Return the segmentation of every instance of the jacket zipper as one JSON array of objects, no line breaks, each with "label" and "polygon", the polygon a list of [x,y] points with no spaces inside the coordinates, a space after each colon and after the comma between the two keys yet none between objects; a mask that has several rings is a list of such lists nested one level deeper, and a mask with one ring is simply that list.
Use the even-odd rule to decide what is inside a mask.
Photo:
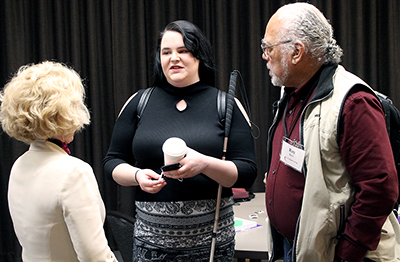
[{"label": "jacket zipper", "polygon": [[[301,118],[299,129],[300,138],[300,142],[304,145],[303,128],[304,118],[304,114],[308,107],[315,103],[317,103],[323,100],[329,96],[333,93],[333,90],[330,92],[325,96],[319,99],[312,101],[305,106],[301,114]],[[300,214],[299,216],[296,224],[295,233],[295,237],[293,242],[292,251],[292,261],[295,262],[297,261],[296,256],[296,246],[299,230],[301,216]],[[306,180],[307,174],[307,167],[305,161],[303,164],[304,176]],[[300,213],[301,214],[301,210]]]}]

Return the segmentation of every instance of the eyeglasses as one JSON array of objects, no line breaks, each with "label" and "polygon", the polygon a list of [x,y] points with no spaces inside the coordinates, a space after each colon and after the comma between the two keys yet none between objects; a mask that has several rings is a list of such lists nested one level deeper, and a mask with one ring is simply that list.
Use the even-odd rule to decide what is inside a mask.
[{"label": "eyeglasses", "polygon": [[262,51],[265,56],[268,57],[271,50],[269,49],[272,47],[288,43],[293,42],[293,40],[288,40],[275,44],[267,46],[266,45],[262,40],[261,47]]}]

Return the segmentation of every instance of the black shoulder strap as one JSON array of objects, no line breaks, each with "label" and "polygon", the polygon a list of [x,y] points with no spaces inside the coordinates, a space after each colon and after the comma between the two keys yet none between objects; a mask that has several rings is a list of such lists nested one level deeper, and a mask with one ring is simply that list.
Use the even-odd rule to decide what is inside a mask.
[{"label": "black shoulder strap", "polygon": [[142,94],[138,103],[137,108],[137,114],[139,120],[143,113],[148,101],[151,94],[154,89],[154,87],[150,87],[146,89],[145,89]]},{"label": "black shoulder strap", "polygon": [[218,115],[221,122],[223,123],[225,122],[226,114],[226,101],[227,93],[220,90],[218,90],[217,101],[217,105]]},{"label": "black shoulder strap", "polygon": [[[221,122],[224,122],[226,117],[226,98],[227,94],[224,92],[220,90],[218,90],[217,100],[217,104],[218,116]],[[137,107],[137,115],[139,119],[142,115],[146,106],[148,101],[151,94],[154,89],[154,87],[150,87],[146,89],[145,89],[142,94],[139,100]]]}]

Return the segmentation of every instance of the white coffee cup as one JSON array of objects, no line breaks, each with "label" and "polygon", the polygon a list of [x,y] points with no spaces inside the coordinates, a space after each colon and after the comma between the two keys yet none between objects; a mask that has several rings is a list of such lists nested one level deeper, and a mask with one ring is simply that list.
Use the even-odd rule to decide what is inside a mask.
[{"label": "white coffee cup", "polygon": [[184,140],[181,139],[177,137],[172,137],[167,139],[164,143],[162,147],[162,149],[164,153],[164,161],[165,165],[166,165],[178,162],[183,158],[185,157],[187,150],[187,146]]}]

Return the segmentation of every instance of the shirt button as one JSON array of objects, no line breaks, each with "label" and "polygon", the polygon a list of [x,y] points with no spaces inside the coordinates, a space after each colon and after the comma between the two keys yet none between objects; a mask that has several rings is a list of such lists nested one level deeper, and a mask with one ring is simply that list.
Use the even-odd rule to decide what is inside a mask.
[{"label": "shirt button", "polygon": [[272,200],[269,200],[268,204],[269,202],[270,206],[272,204]]},{"label": "shirt button", "polygon": [[274,170],[271,172],[274,174],[277,172]]},{"label": "shirt button", "polygon": [[290,109],[289,114],[292,114],[292,110],[291,111]]}]

